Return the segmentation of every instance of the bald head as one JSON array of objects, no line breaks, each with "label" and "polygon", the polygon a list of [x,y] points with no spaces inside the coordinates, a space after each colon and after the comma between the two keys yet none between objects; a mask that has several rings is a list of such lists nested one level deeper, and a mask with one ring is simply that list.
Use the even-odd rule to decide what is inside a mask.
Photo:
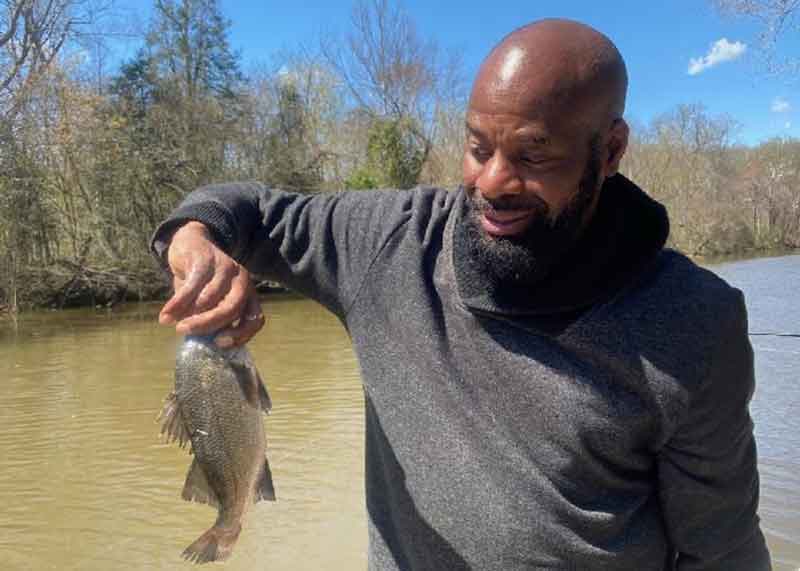
[{"label": "bald head", "polygon": [[616,174],[627,146],[629,130],[623,118],[627,80],[625,65],[618,51],[608,38],[588,26],[568,20],[543,20],[516,30],[495,47],[483,63],[473,86],[466,116],[466,136],[462,170],[463,185],[474,204],[488,204],[514,212],[506,216],[483,217],[481,224],[485,232],[493,236],[521,238],[543,224],[554,227],[565,224],[571,229],[559,238],[553,235],[538,242],[554,241],[570,245],[593,216],[605,180]]},{"label": "bald head", "polygon": [[606,36],[585,25],[570,20],[542,20],[520,28],[505,37],[492,51],[482,64],[472,90],[470,100],[470,109],[484,112],[517,114],[527,116],[565,109],[573,110],[582,109],[584,120],[608,122],[621,117],[624,111],[627,86],[627,75],[623,59],[614,45]]}]

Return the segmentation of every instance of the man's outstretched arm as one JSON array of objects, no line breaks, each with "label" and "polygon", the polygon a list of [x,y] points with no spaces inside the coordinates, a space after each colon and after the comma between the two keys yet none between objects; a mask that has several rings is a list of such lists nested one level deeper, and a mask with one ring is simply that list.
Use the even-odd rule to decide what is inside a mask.
[{"label": "man's outstretched arm", "polygon": [[151,245],[153,252],[168,264],[174,276],[175,294],[163,308],[159,321],[169,324],[174,323],[180,333],[208,333],[227,327],[238,320],[238,327],[226,331],[236,344],[245,343],[263,324],[255,294],[250,285],[249,273],[253,272],[282,283],[316,300],[341,317],[345,317],[374,258],[394,231],[408,220],[417,192],[393,191],[369,191],[304,195],[271,190],[256,183],[207,186],[192,192],[156,230]]}]

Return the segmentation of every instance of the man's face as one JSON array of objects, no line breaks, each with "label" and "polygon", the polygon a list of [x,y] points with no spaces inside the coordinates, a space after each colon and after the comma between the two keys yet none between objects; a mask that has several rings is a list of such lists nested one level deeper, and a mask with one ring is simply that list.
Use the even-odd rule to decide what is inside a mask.
[{"label": "man's face", "polygon": [[601,151],[601,136],[592,134],[566,121],[553,125],[545,119],[529,118],[507,113],[498,114],[470,109],[467,118],[467,138],[463,163],[463,179],[467,197],[468,212],[465,222],[471,253],[485,269],[501,279],[524,283],[538,282],[559,258],[576,240],[593,209],[604,173]]}]

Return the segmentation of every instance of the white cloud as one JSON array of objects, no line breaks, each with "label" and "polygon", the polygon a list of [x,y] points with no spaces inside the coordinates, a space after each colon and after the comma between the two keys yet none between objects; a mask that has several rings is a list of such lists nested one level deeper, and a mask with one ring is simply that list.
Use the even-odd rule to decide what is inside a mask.
[{"label": "white cloud", "polygon": [[778,113],[782,113],[787,112],[791,110],[791,104],[782,97],[774,97],[771,108],[772,112]]},{"label": "white cloud", "polygon": [[741,56],[746,51],[747,47],[743,42],[730,42],[725,38],[721,38],[712,45],[708,53],[704,57],[690,59],[688,70],[689,75],[695,75],[721,63],[734,60]]}]

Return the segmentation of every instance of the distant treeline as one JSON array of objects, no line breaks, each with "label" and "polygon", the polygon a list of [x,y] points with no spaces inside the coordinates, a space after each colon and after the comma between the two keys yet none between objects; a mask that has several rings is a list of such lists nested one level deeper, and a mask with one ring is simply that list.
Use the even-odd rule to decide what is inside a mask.
[{"label": "distant treeline", "polygon": [[[217,181],[250,180],[301,192],[382,187],[407,188],[422,183],[453,187],[458,185],[464,132],[465,86],[460,59],[418,35],[411,19],[387,0],[371,0],[355,5],[350,31],[341,38],[320,38],[317,46],[276,57],[273,64],[245,73],[228,42],[229,23],[221,16],[216,0],[157,0],[139,53],[112,73],[104,73],[89,49],[55,50],[54,45],[81,46],[79,39],[102,37],[85,33],[75,10],[84,2],[51,1],[64,9],[61,18],[36,19],[36,12],[23,9],[39,2],[13,0],[0,31],[0,308],[102,304],[163,296],[170,286],[145,247],[153,229],[186,193],[199,186]],[[681,106],[647,125],[634,125],[631,144],[624,162],[624,172],[669,208],[672,221],[672,245],[696,256],[800,246],[800,139],[776,139],[753,148],[734,145],[735,123],[731,118],[709,116],[700,105]],[[43,43],[30,40],[47,33],[50,39]],[[14,4],[24,6],[15,17]]]}]

